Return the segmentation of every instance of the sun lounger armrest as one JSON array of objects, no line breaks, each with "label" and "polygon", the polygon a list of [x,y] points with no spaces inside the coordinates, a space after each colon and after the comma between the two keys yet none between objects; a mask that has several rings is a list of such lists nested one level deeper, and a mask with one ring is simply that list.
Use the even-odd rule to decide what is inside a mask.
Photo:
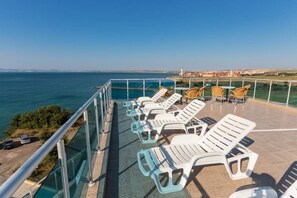
[{"label": "sun lounger armrest", "polygon": [[151,100],[151,98],[149,97],[140,97],[136,100],[139,102],[141,102],[145,100]]},{"label": "sun lounger armrest", "polygon": [[139,106],[143,106],[150,103],[153,103],[153,100],[149,99],[147,100],[143,100],[141,101]]},{"label": "sun lounger armrest", "polygon": [[145,104],[144,107],[145,108],[158,108],[159,107],[160,108],[161,107],[159,103],[147,103],[149,104]]},{"label": "sun lounger armrest", "polygon": [[198,143],[196,142],[200,140],[200,138],[202,137],[195,134],[184,134],[182,135],[178,135],[174,136],[170,144],[174,145],[179,144],[185,144]]},{"label": "sun lounger armrest", "polygon": [[174,126],[175,129],[181,129],[185,131],[185,133],[189,133],[188,132],[184,123],[177,121],[176,122],[166,123],[165,123],[157,130],[158,134],[162,134],[160,133],[165,129],[166,129],[167,126]]},{"label": "sun lounger armrest", "polygon": [[167,113],[164,113],[156,115],[155,119],[158,120],[158,119],[165,120],[163,119],[167,120],[165,119],[169,120],[167,119],[171,120],[169,119],[175,119],[175,116],[172,114]]},{"label": "sun lounger armrest", "polygon": [[142,163],[141,162],[141,156],[144,156],[145,153],[144,150],[140,150],[137,154],[137,156],[138,166],[143,175],[148,176],[149,176],[149,171],[145,170],[145,168],[144,168]]},{"label": "sun lounger armrest", "polygon": [[[147,118],[151,113],[152,115],[152,112],[156,112],[153,114],[157,114],[156,111],[158,111],[158,113],[162,114],[166,114],[166,110],[164,110],[164,109],[160,107],[155,107],[157,108],[151,108],[146,114]],[[160,113],[161,112],[163,113]]]}]

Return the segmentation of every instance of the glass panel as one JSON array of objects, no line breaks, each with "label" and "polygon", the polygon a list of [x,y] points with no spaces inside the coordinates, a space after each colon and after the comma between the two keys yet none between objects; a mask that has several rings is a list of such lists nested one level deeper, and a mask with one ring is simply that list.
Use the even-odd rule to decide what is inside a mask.
[{"label": "glass panel", "polygon": [[[88,109],[89,126],[90,140],[91,152],[91,156],[95,156],[94,155],[97,151],[97,143],[98,141],[96,127],[96,121],[95,110],[94,106],[90,106]],[[94,164],[95,160],[96,159],[92,160],[91,166],[94,167]]]},{"label": "glass panel", "polygon": [[233,86],[237,88],[240,87],[242,87],[242,81],[236,80],[232,80],[231,82],[231,86]]},{"label": "glass panel", "polygon": [[292,81],[290,93],[289,104],[287,105],[297,107],[297,83],[295,82],[293,83]]},{"label": "glass panel", "polygon": [[[87,174],[88,170],[87,159],[86,146],[86,142],[85,125],[83,124],[79,129],[70,143],[66,146],[65,150],[67,158],[68,178],[70,190],[70,197],[79,197],[84,194],[86,194],[88,179]],[[63,197],[63,193],[61,173],[60,163],[57,163],[45,180],[41,187],[39,188],[34,197]],[[97,140],[93,140],[92,144]],[[90,127],[91,130],[94,127]],[[93,134],[90,136],[93,137]]]},{"label": "glass panel", "polygon": [[174,81],[170,80],[162,80],[161,82],[161,86],[165,87],[169,90],[169,94],[171,95],[174,94]]},{"label": "glass panel", "polygon": [[268,98],[270,83],[269,81],[257,81],[256,90],[255,98],[260,99],[267,100]]},{"label": "glass panel", "polygon": [[158,91],[159,87],[159,80],[146,80],[145,83],[145,96],[151,97]]},{"label": "glass panel", "polygon": [[176,80],[176,87],[189,87],[189,78],[179,78],[177,79]]},{"label": "glass panel", "polygon": [[218,84],[218,86],[230,86],[230,80],[228,79],[219,79]]},{"label": "glass panel", "polygon": [[169,89],[173,90],[174,86],[174,81],[170,80],[162,80],[161,82],[161,86],[165,87]]},{"label": "glass panel", "polygon": [[288,82],[272,82],[272,85],[270,99],[271,102],[277,102],[285,104],[287,100],[288,88]]},{"label": "glass panel", "polygon": [[254,92],[254,88],[255,82],[254,80],[248,81],[250,80],[244,80],[244,86],[249,85],[250,85],[252,86],[248,89],[247,96],[252,97],[253,97]]},{"label": "glass panel", "polygon": [[112,98],[115,99],[123,100],[123,99],[127,100],[127,81],[121,80],[117,81],[119,80],[113,80],[112,83]]},{"label": "glass panel", "polygon": [[129,80],[129,100],[130,100],[144,96],[143,95],[143,81],[141,80],[142,81],[136,80]]},{"label": "glass panel", "polygon": [[62,183],[61,170],[60,163],[57,163],[51,171],[50,173],[47,177],[42,185],[35,194],[34,197],[40,198],[47,197],[52,197],[56,196],[60,194],[61,195],[63,194]]},{"label": "glass panel", "polygon": [[210,97],[212,96],[211,89],[212,86],[216,86],[217,80],[215,79],[205,79],[205,83],[206,89],[204,91],[204,96],[208,96]]},{"label": "glass panel", "polygon": [[203,85],[203,80],[201,79],[191,79],[191,88],[194,87],[200,87],[200,89]]}]

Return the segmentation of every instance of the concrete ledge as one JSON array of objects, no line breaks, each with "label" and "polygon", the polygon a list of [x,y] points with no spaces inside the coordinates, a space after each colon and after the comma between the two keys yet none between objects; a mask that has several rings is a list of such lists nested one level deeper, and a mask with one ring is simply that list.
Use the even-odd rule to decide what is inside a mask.
[{"label": "concrete ledge", "polygon": [[93,179],[95,183],[95,185],[88,188],[87,192],[86,197],[103,197],[104,195],[104,191],[106,186],[106,182],[108,159],[109,152],[110,136],[113,118],[114,106],[115,104],[113,100],[108,111],[107,120],[106,118],[103,134],[102,132],[101,137],[100,144],[101,152],[98,152],[95,160],[93,172]]}]

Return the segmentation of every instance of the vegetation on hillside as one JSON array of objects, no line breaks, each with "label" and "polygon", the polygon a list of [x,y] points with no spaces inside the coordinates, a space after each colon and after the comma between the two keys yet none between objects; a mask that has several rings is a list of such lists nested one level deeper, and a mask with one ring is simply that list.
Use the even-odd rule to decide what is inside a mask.
[{"label": "vegetation on hillside", "polygon": [[[25,133],[33,136],[37,136],[42,144],[46,142],[55,132],[62,125],[70,118],[73,113],[71,110],[64,109],[57,105],[47,106],[41,107],[36,110],[31,112],[27,112],[23,114],[17,114],[12,118],[8,128],[6,131],[9,137],[18,137],[21,133]],[[57,154],[57,150],[55,147],[39,165],[36,169],[32,174],[30,178],[32,180],[37,181],[44,177],[52,168],[55,164],[58,158]],[[68,138],[64,137],[65,144],[69,143],[68,142]]]},{"label": "vegetation on hillside", "polygon": [[72,112],[66,109],[62,109],[60,106],[56,105],[51,105],[53,106],[49,106],[41,107],[36,110],[31,112],[27,112],[23,114],[17,114],[12,118],[7,131],[8,135],[12,135],[13,132],[17,129],[39,130],[43,130],[56,129],[58,128],[68,120],[72,114]]}]

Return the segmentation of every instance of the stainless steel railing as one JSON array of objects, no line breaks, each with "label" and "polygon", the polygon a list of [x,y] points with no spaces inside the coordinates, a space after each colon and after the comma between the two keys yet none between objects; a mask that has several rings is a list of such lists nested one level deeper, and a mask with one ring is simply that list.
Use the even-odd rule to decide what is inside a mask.
[{"label": "stainless steel railing", "polygon": [[247,78],[174,78],[175,84],[175,88],[180,81],[186,83],[190,89],[194,83],[201,82],[201,85],[208,85],[211,81],[211,85],[215,85],[219,86],[224,85],[234,86],[233,84],[237,83],[238,84],[234,87],[243,86],[246,84],[251,84],[250,93],[253,93],[248,95],[254,99],[260,99],[265,101],[269,103],[276,103],[281,105],[297,107],[297,80],[285,80],[269,79]]},{"label": "stainless steel railing", "polygon": [[[249,96],[250,98],[263,100],[269,103],[276,103],[282,105],[289,106],[293,106],[297,107],[297,80],[286,80],[266,79],[244,78],[169,78],[164,79],[112,79],[111,82],[118,82],[120,81],[125,82],[126,97],[123,96],[122,99],[130,100],[130,93],[134,91],[130,84],[137,82],[139,83],[139,90],[142,89],[143,95],[144,97],[147,89],[147,84],[152,81],[160,85],[165,82],[171,81],[172,83],[171,87],[175,90],[176,87],[182,86],[190,88],[195,84],[200,83],[201,86],[205,86],[205,85],[210,87],[214,85],[219,86],[225,85],[239,87],[248,84],[252,85],[249,91]],[[203,96],[211,96],[210,88],[203,92]]]}]

